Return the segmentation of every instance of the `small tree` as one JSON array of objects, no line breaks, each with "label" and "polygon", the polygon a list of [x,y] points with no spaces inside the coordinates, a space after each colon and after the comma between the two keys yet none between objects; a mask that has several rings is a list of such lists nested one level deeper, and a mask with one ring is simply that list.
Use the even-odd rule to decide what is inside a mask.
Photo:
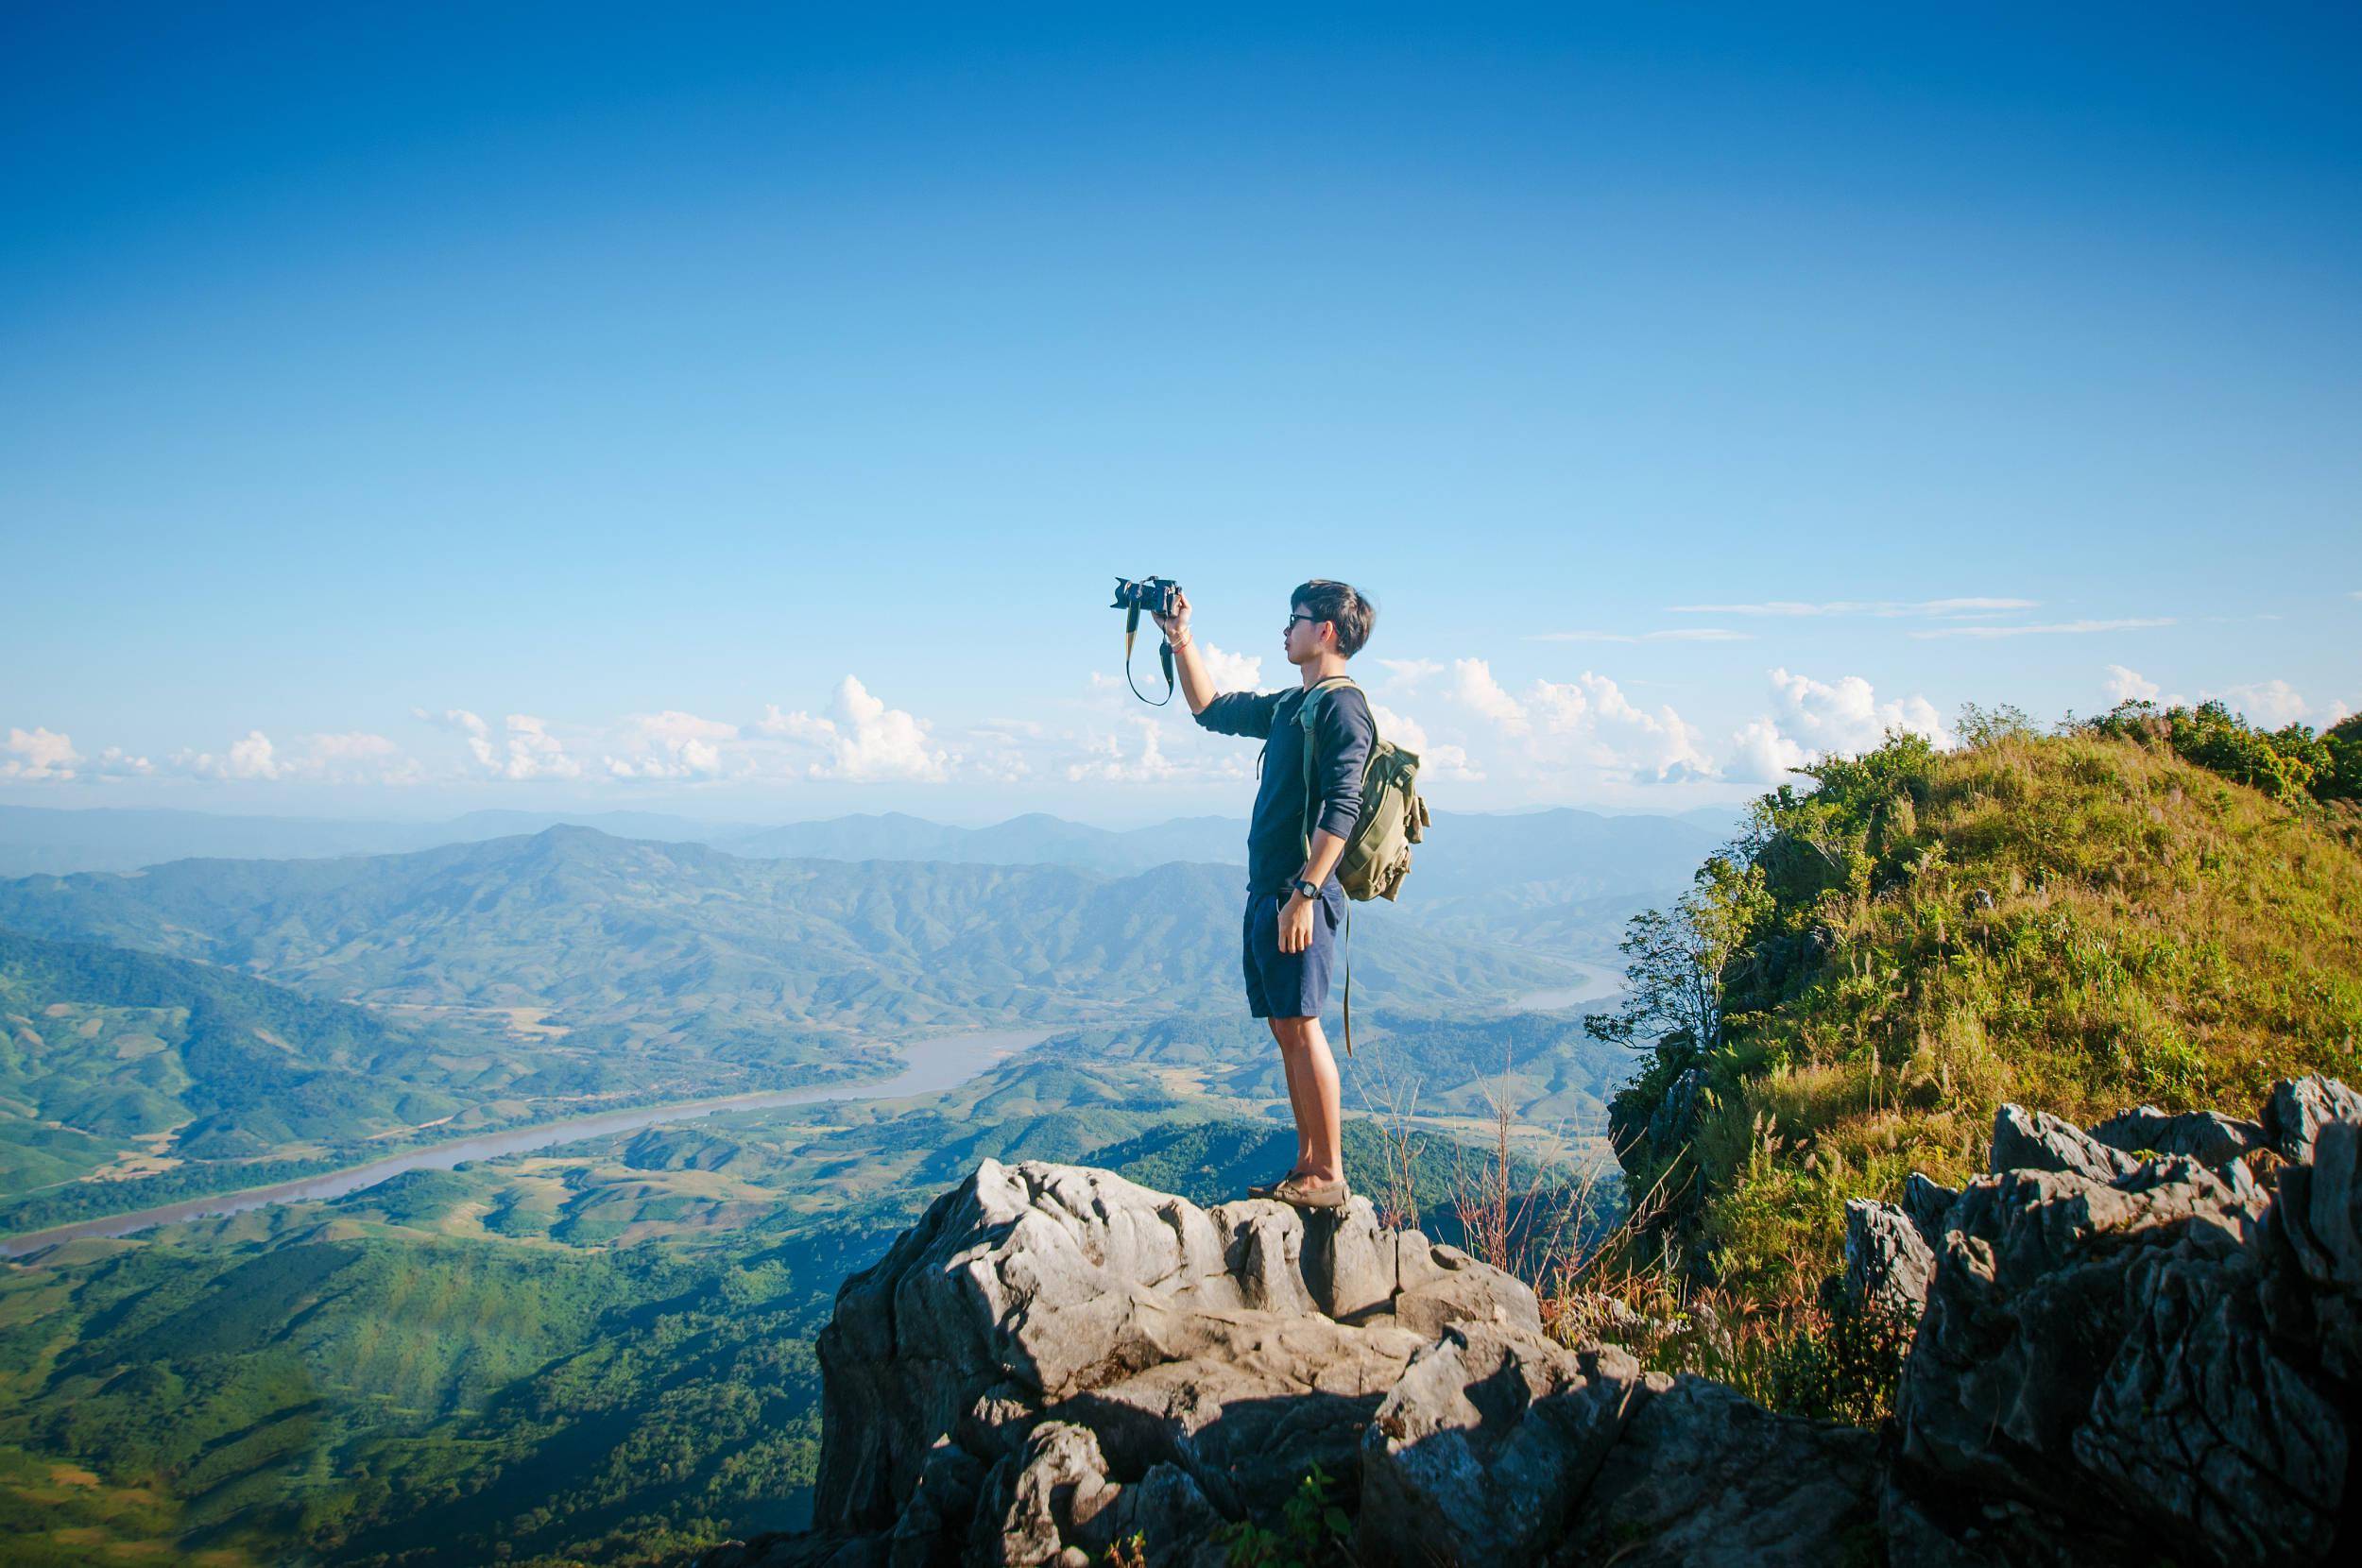
[{"label": "small tree", "polygon": [[1585,1014],[1584,1027],[1595,1038],[1632,1046],[1651,1047],[1669,1037],[1684,1038],[1702,1053],[1716,1050],[1722,1042],[1724,969],[1770,905],[1761,872],[1751,864],[1743,868],[1724,855],[1709,859],[1694,877],[1692,888],[1668,911],[1649,910],[1633,918],[1618,950],[1627,957],[1626,986],[1616,1012]]}]

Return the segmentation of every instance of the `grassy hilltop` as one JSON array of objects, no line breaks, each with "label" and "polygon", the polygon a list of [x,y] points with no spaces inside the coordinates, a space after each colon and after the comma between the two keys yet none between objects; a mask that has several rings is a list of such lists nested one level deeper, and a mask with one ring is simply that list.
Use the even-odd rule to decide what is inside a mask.
[{"label": "grassy hilltop", "polygon": [[2351,722],[2319,741],[2308,731],[2255,732],[2213,707],[2166,715],[2135,708],[2045,737],[2014,716],[1971,716],[1969,745],[1942,754],[1915,736],[1815,769],[1818,790],[1775,792],[1730,855],[1707,863],[1688,898],[1635,941],[1687,938],[1707,990],[1617,1020],[1636,1038],[1665,1024],[1614,1111],[1632,1188],[1656,1194],[1668,1236],[1690,1269],[1770,1304],[1800,1305],[1835,1264],[1848,1196],[1895,1197],[1912,1169],[1950,1183],[1980,1167],[1996,1105],[2014,1100],[2082,1122],[2138,1102],[2250,1114],[2274,1078],[2317,1070],[2354,1078],[2362,1013],[2362,873]]}]

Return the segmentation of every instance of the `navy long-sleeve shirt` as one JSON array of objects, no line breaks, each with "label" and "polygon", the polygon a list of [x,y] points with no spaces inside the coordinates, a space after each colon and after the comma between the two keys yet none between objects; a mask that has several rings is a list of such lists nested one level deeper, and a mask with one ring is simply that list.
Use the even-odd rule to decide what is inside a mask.
[{"label": "navy long-sleeve shirt", "polygon": [[[1257,893],[1281,893],[1302,873],[1305,862],[1307,792],[1305,779],[1302,727],[1297,719],[1307,692],[1300,689],[1280,692],[1222,694],[1196,715],[1198,724],[1219,733],[1268,739],[1248,835],[1249,889]],[[1361,814],[1361,778],[1377,732],[1367,701],[1357,686],[1333,687],[1323,699],[1316,717],[1318,771],[1313,800],[1312,828],[1348,838]]]}]

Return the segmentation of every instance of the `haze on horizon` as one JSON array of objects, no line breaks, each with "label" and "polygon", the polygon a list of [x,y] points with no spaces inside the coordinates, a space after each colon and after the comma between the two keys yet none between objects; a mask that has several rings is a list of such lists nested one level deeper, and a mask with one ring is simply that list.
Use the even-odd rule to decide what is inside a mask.
[{"label": "haze on horizon", "polygon": [[0,514],[11,590],[0,626],[0,802],[418,819],[493,807],[785,822],[882,810],[977,824],[1036,809],[1106,825],[1245,810],[1253,755],[1124,691],[1109,579],[1162,571],[1189,584],[1227,684],[1275,687],[1286,588],[1310,573],[1350,576],[1383,607],[1361,673],[1390,731],[1424,752],[1439,810],[1721,805],[1895,724],[1943,734],[1962,702],[2090,712],[2126,696],[2221,697],[2260,722],[2325,724],[2362,703],[2350,650],[2362,629],[2362,23],[2334,8],[1754,11],[1051,13],[838,17],[716,7],[640,18],[547,6],[476,12],[255,6],[226,12],[11,8],[0,24]]}]

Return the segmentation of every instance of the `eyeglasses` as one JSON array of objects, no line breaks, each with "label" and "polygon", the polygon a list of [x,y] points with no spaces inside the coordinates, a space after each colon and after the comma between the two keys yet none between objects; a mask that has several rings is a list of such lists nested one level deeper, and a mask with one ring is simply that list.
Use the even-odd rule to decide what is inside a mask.
[{"label": "eyeglasses", "polygon": [[1289,616],[1282,630],[1292,632],[1293,624],[1299,622],[1312,622],[1317,623],[1321,618],[1300,613],[1293,613]]}]

